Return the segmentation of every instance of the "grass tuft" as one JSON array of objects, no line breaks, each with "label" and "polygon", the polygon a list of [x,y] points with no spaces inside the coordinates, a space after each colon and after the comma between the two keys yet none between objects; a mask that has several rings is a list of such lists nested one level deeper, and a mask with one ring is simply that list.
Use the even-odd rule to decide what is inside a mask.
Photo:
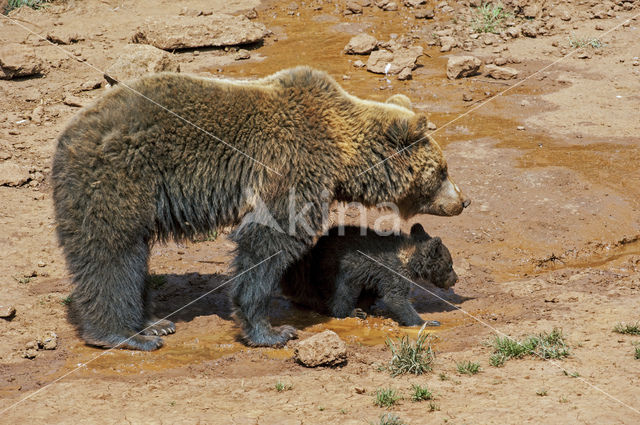
[{"label": "grass tuft", "polygon": [[391,413],[388,413],[381,415],[379,420],[377,423],[371,422],[369,423],[372,425],[407,425],[403,420],[398,417],[398,416]]},{"label": "grass tuft", "polygon": [[21,7],[26,6],[30,7],[34,9],[38,9],[50,0],[8,0],[4,13],[7,13],[13,10]]},{"label": "grass tuft", "polygon": [[431,400],[433,399],[433,395],[431,391],[425,386],[426,387],[423,387],[419,385],[412,385],[411,390],[412,388],[412,401],[417,402],[425,400]]},{"label": "grass tuft", "polygon": [[596,49],[603,47],[605,45],[597,38],[593,37],[577,37],[576,35],[568,37],[569,45],[572,48],[583,48],[590,47]]},{"label": "grass tuft", "polygon": [[390,407],[394,405],[402,398],[394,389],[388,388],[385,388],[376,390],[374,404],[380,407]]},{"label": "grass tuft", "polygon": [[555,328],[549,333],[545,332],[527,337],[522,341],[517,341],[509,337],[496,337],[492,344],[494,352],[490,359],[490,364],[497,367],[502,366],[506,360],[513,358],[520,358],[526,355],[532,355],[540,357],[544,359],[558,359],[569,356],[570,353],[561,330]]},{"label": "grass tuft", "polygon": [[459,373],[464,374],[473,375],[477,374],[480,370],[480,365],[481,364],[468,361],[463,361],[465,362],[456,363],[456,366]]},{"label": "grass tuft", "polygon": [[537,391],[536,390],[536,395],[543,397],[548,395],[548,393],[547,389],[543,388]]},{"label": "grass tuft", "polygon": [[412,374],[419,375],[432,370],[432,365],[435,359],[435,353],[431,345],[432,336],[422,330],[418,334],[418,338],[414,344],[410,342],[409,338],[405,335],[395,343],[388,338],[386,342],[392,353],[392,357],[387,368],[393,377],[408,373]]},{"label": "grass tuft", "polygon": [[472,25],[472,30],[477,33],[499,33],[503,26],[503,21],[512,16],[509,12],[505,11],[504,6],[500,3],[495,4],[485,3],[478,7],[474,12],[471,25]]},{"label": "grass tuft", "polygon": [[632,324],[628,324],[623,322],[619,322],[621,323],[616,324],[613,330],[617,333],[624,334],[636,335],[640,335],[640,322],[636,322]]},{"label": "grass tuft", "polygon": [[291,390],[293,388],[292,385],[283,383],[279,381],[277,381],[275,385],[275,389],[279,392]]}]

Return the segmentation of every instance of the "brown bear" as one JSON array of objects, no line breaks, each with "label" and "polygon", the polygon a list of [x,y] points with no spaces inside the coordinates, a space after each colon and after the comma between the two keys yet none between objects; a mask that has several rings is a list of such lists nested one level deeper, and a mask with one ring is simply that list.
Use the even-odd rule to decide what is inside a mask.
[{"label": "brown bear", "polygon": [[316,245],[286,271],[281,282],[281,293],[296,303],[338,318],[362,315],[361,309],[368,310],[379,298],[383,301],[394,319],[403,326],[423,325],[424,321],[415,310],[408,299],[413,282],[428,283],[447,289],[457,283],[458,277],[453,268],[453,261],[449,251],[438,237],[431,238],[420,224],[414,224],[409,235],[379,235],[371,230],[353,226],[335,227],[319,239]]},{"label": "brown bear", "polygon": [[[426,135],[426,118],[398,105],[362,100],[347,93],[325,72],[298,66],[255,81],[231,81],[164,72],[114,87],[94,103],[79,112],[59,137],[52,168],[53,194],[58,236],[75,286],[71,298],[70,312],[87,344],[148,350],[162,346],[161,334],[174,332],[173,322],[153,320],[145,284],[150,248],[155,241],[191,239],[228,225],[238,225],[230,237],[238,244],[231,297],[246,343],[257,346],[283,345],[297,334],[293,326],[271,327],[267,315],[272,290],[277,287],[285,270],[308,250],[323,227],[325,203],[335,201],[358,202],[369,208],[387,202],[396,203],[403,218],[422,213],[453,216],[461,213],[469,202],[449,178],[446,162],[438,145]],[[267,208],[270,221],[255,212],[257,204]]]}]

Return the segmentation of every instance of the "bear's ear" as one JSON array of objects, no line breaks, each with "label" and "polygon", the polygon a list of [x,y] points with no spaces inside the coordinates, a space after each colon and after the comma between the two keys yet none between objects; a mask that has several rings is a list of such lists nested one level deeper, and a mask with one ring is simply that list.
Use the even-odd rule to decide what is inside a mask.
[{"label": "bear's ear", "polygon": [[425,255],[429,258],[433,259],[438,257],[438,251],[442,245],[442,241],[439,237],[435,237],[426,241],[426,243],[422,246],[422,250]]},{"label": "bear's ear", "polygon": [[415,223],[411,228],[410,234],[411,236],[414,240],[425,241],[431,239],[430,235],[425,231],[423,227],[420,223]]},{"label": "bear's ear", "polygon": [[397,94],[390,97],[386,100],[386,103],[393,104],[409,109],[411,109],[411,101],[409,97],[403,94]]}]

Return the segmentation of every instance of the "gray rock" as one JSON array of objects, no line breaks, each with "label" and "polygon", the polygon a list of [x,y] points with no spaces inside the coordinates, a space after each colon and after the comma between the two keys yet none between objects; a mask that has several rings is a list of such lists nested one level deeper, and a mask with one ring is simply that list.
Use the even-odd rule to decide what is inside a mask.
[{"label": "gray rock", "polygon": [[454,56],[449,58],[447,65],[447,77],[450,79],[454,79],[471,76],[477,73],[482,64],[481,60],[473,56]]},{"label": "gray rock", "polygon": [[376,38],[368,34],[359,34],[351,38],[347,45],[345,47],[345,52],[348,54],[368,54],[376,48],[377,42]]},{"label": "gray rock", "polygon": [[224,14],[213,14],[209,16],[190,17],[182,16],[164,17],[160,20],[148,19],[136,32],[132,38],[132,42],[140,44],[149,44],[164,50],[172,50],[202,47],[221,47],[248,44],[260,41],[269,33],[263,24],[250,21],[246,16],[235,16]]},{"label": "gray rock", "polygon": [[515,69],[510,67],[503,67],[491,64],[485,66],[485,70],[487,75],[495,79],[503,80],[507,80],[517,78],[519,72]]},{"label": "gray rock", "polygon": [[35,75],[39,75],[43,73],[43,65],[41,60],[36,57],[35,52],[28,50],[25,45],[14,43],[9,43],[0,46],[0,79],[11,79]]},{"label": "gray rock", "polygon": [[0,305],[0,318],[9,320],[13,318],[15,316],[16,310],[14,306],[10,305]]},{"label": "gray rock", "polygon": [[0,186],[11,186],[13,187],[20,186],[26,183],[30,180],[30,175],[27,168],[14,163],[9,161],[5,161],[0,164]]},{"label": "gray rock", "polygon": [[155,73],[165,71],[176,72],[180,72],[180,66],[174,55],[152,46],[143,44],[129,44],[124,47],[122,52],[118,58],[106,70],[104,76],[107,81],[113,85],[120,81],[124,81],[138,78],[148,73]]},{"label": "gray rock", "polygon": [[297,361],[307,367],[328,366],[333,366],[341,364],[345,362],[347,357],[346,345],[335,332],[327,330],[299,342],[295,348],[294,357]]}]

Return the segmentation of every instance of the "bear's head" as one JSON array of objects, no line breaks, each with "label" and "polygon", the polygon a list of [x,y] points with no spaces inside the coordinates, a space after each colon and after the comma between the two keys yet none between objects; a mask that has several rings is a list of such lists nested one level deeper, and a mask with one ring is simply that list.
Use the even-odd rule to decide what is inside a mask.
[{"label": "bear's head", "polygon": [[411,235],[412,243],[415,245],[415,249],[408,260],[407,265],[413,278],[428,281],[441,288],[447,289],[455,285],[458,280],[458,277],[453,268],[453,261],[450,253],[439,237],[430,237],[420,224],[414,224],[411,229]]},{"label": "bear's head", "polygon": [[[390,146],[398,152],[388,159],[395,162],[391,167],[398,167],[395,172],[402,176],[401,180],[406,182],[405,189],[400,195],[397,202],[401,214],[405,219],[418,214],[428,214],[444,216],[454,216],[459,214],[472,202],[461,191],[448,174],[447,164],[440,147],[434,140],[429,137],[428,121],[425,115],[411,113],[391,120],[385,136]],[[409,98],[403,95],[394,95],[388,99],[387,103],[398,105],[408,110],[411,104]]]}]

